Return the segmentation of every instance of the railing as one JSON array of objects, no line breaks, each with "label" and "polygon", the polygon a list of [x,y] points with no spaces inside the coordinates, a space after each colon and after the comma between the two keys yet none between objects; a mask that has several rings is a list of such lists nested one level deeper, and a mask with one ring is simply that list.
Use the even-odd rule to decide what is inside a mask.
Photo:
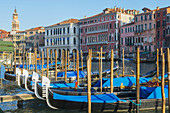
[{"label": "railing", "polygon": [[87,34],[98,33],[103,32],[107,32],[108,30],[109,29],[104,29],[102,30],[90,31],[87,32]]},{"label": "railing", "polygon": [[135,46],[143,46],[143,43],[134,43]]},{"label": "railing", "polygon": [[87,45],[91,45],[104,44],[108,44],[108,41],[103,41],[105,42],[99,42],[87,43]]}]

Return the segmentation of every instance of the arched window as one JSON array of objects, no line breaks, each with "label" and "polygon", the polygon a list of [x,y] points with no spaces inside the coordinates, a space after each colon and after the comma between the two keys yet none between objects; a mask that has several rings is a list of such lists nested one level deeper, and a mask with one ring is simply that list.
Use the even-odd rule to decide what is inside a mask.
[{"label": "arched window", "polygon": [[81,38],[81,45],[83,43]]},{"label": "arched window", "polygon": [[76,28],[75,26],[73,30],[74,34],[76,33]]},{"label": "arched window", "polygon": [[52,28],[51,30],[51,36],[52,34]]},{"label": "arched window", "polygon": [[47,29],[47,35],[48,37],[48,32],[49,32]]},{"label": "arched window", "polygon": [[74,45],[76,45],[76,40],[75,36],[73,41]]}]

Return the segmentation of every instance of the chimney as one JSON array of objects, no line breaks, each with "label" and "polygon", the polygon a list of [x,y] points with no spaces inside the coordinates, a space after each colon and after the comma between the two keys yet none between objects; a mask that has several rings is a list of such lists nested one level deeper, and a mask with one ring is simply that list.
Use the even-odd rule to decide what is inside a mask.
[{"label": "chimney", "polygon": [[123,8],[123,13],[125,13],[125,8]]},{"label": "chimney", "polygon": [[116,5],[114,8],[115,12],[116,10]]},{"label": "chimney", "polygon": [[121,6],[119,9],[121,9],[118,11],[122,12]]},{"label": "chimney", "polygon": [[159,6],[157,6],[157,10],[159,10]]},{"label": "chimney", "polygon": [[87,16],[84,16],[84,18],[87,18]]}]

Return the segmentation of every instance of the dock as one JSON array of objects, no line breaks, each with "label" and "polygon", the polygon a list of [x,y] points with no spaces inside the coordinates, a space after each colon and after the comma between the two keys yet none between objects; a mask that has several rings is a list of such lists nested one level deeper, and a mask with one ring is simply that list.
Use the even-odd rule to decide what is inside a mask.
[{"label": "dock", "polygon": [[0,96],[0,103],[5,102],[18,101],[29,100],[36,99],[38,98],[34,95],[36,94],[17,94],[12,96],[10,95]]}]

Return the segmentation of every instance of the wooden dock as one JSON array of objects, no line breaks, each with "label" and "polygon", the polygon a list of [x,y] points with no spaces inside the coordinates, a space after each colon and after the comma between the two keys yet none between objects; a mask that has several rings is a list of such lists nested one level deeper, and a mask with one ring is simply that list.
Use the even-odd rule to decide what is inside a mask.
[{"label": "wooden dock", "polygon": [[10,95],[0,96],[0,103],[5,102],[18,101],[28,100],[37,99],[37,97],[33,94],[17,94],[13,96]]}]

